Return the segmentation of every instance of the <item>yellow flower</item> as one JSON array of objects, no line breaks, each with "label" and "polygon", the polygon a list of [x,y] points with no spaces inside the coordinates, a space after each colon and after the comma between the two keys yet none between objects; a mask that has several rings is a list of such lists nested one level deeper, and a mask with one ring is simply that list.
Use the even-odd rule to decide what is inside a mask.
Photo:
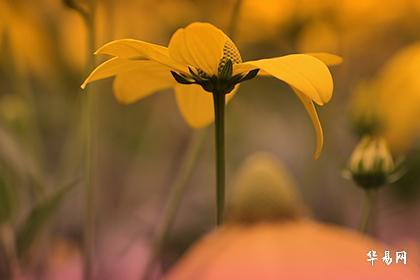
[{"label": "yellow flower", "polygon": [[177,102],[181,113],[191,127],[197,128],[206,126],[213,121],[214,115],[212,97],[208,92],[217,91],[227,94],[228,101],[237,89],[240,82],[253,78],[257,75],[272,76],[289,84],[303,103],[311,118],[317,133],[317,145],[315,157],[319,156],[323,142],[322,130],[314,104],[323,105],[329,101],[332,95],[333,87],[333,81],[330,73],[326,65],[334,65],[341,62],[341,58],[333,55],[323,53],[315,54],[294,54],[274,58],[243,62],[239,52],[234,43],[219,29],[210,24],[197,22],[177,30],[173,35],[167,48],[162,46],[131,39],[125,39],[113,41],[100,48],[95,54],[107,54],[113,57],[96,68],[83,83],[82,89],[90,82],[108,77],[115,76],[114,85],[115,96],[120,102],[128,104],[141,99],[159,90],[174,87]]}]

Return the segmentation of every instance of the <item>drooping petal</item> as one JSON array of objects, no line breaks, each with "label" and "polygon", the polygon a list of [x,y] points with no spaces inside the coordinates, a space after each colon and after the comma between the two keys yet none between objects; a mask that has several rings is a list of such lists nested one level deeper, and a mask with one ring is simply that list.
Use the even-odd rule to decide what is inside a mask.
[{"label": "drooping petal", "polygon": [[323,132],[321,124],[315,107],[311,99],[309,98],[298,90],[294,88],[292,88],[303,104],[305,108],[309,115],[315,130],[316,136],[316,148],[313,157],[315,158],[313,159],[318,159],[322,150],[323,144]]},{"label": "drooping petal", "polygon": [[159,90],[169,88],[175,85],[176,83],[167,67],[153,61],[140,61],[144,66],[131,71],[126,71],[117,75],[114,81],[113,87],[115,96],[118,101],[125,104],[132,103],[152,94]]},{"label": "drooping petal", "polygon": [[321,53],[306,53],[306,54],[314,57],[317,58],[329,66],[333,66],[341,64],[343,62],[343,58],[337,55],[334,55],[334,54],[319,52]]},{"label": "drooping petal", "polygon": [[98,80],[107,78],[115,75],[119,73],[128,72],[133,71],[137,69],[141,69],[144,65],[143,61],[132,60],[126,59],[122,59],[118,57],[114,57],[104,62],[94,69],[81,86],[82,89],[84,89],[88,83]]},{"label": "drooping petal", "polygon": [[[246,62],[245,65],[251,65],[256,68],[260,68],[263,76],[265,72],[287,83],[291,86],[294,87],[316,103],[322,105],[328,102],[332,98],[333,82],[331,74],[326,65],[321,60],[309,55],[297,54],[280,57]],[[237,66],[241,68],[245,66]]]},{"label": "drooping petal", "polygon": [[182,64],[190,65],[203,71],[211,76],[217,74],[218,67],[219,63],[223,56],[223,49],[227,41],[230,40],[221,30],[208,23],[197,22],[189,25],[185,28],[178,29],[171,38],[169,45],[169,54],[171,58]]},{"label": "drooping petal", "polygon": [[150,60],[158,62],[168,67],[181,72],[187,73],[188,71],[187,66],[173,60],[169,56],[168,48],[158,45],[138,40],[130,39],[120,39],[108,43],[103,46],[96,51],[95,54],[105,54],[118,57],[123,58],[134,60]]},{"label": "drooping petal", "polygon": [[[180,111],[182,115],[186,121],[191,127],[196,128],[201,128],[206,126],[213,122],[214,118],[214,114],[213,97],[211,93],[205,91],[201,86],[197,85],[185,85],[177,84],[175,87],[175,94],[177,103]],[[226,96],[226,103],[232,98],[239,87],[238,84],[233,91]]]}]

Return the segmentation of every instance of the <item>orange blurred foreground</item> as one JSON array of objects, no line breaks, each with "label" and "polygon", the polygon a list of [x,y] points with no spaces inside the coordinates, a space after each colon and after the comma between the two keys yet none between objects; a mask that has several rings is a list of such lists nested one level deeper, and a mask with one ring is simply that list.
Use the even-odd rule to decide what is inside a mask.
[{"label": "orange blurred foreground", "polygon": [[[408,263],[405,265],[401,263],[395,264],[395,252],[405,248],[386,248],[379,243],[354,231],[317,223],[307,220],[297,222],[283,223],[263,223],[252,226],[225,226],[210,234],[195,245],[171,272],[166,279],[175,280],[197,279],[206,280],[239,279],[243,280],[250,279],[278,280],[285,279],[314,280],[318,279],[327,280],[345,280],[364,279],[375,280],[420,279],[419,268],[415,265],[408,251]],[[375,250],[378,254],[378,259],[373,266],[367,260],[367,253],[371,250]],[[384,250],[390,250],[393,261],[388,267],[382,261]]]}]

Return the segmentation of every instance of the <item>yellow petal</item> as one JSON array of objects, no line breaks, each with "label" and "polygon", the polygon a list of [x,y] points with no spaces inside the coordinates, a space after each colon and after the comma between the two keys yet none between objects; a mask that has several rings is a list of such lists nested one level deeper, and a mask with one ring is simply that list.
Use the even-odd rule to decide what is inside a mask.
[{"label": "yellow petal", "polygon": [[343,58],[337,55],[332,54],[328,53],[324,53],[320,52],[322,53],[308,53],[306,54],[314,57],[317,58],[329,66],[333,66],[341,64],[343,62]]},{"label": "yellow petal", "polygon": [[202,70],[209,75],[216,75],[217,73],[219,63],[223,56],[223,49],[226,43],[229,39],[221,30],[210,24],[197,22],[189,25],[185,28],[178,29],[171,38],[169,45],[169,54],[171,58],[182,64],[190,65]]},{"label": "yellow petal", "polygon": [[332,98],[333,85],[333,81],[330,73],[326,65],[320,60],[312,56],[301,54],[294,54],[281,57],[246,62],[245,64],[251,65],[287,83],[291,86],[294,87],[315,102],[320,105],[327,103]]},{"label": "yellow petal", "polygon": [[298,90],[294,88],[292,88],[303,104],[305,108],[309,115],[315,130],[316,136],[316,148],[313,157],[315,158],[313,159],[318,159],[322,150],[323,144],[323,132],[321,124],[319,120],[317,112],[312,100]]},{"label": "yellow petal", "polygon": [[[242,74],[246,74],[245,73],[258,68],[259,67],[254,66],[250,64],[246,64],[249,62],[245,62],[245,63],[234,64],[233,67],[233,71],[232,75]],[[265,74],[265,72],[260,70],[258,73],[259,76]]]},{"label": "yellow petal", "polygon": [[[201,128],[206,126],[213,122],[214,118],[214,113],[213,98],[212,94],[203,90],[201,86],[193,84],[194,85],[188,85],[176,84],[175,89],[176,100],[180,111],[182,115],[186,121],[191,127],[196,128]],[[226,103],[232,98],[239,87],[238,84],[233,91],[226,96]]]},{"label": "yellow petal", "polygon": [[159,90],[172,87],[176,84],[167,67],[153,61],[139,61],[143,66],[133,71],[128,71],[118,74],[115,79],[113,86],[116,99],[120,102],[125,104],[132,103],[152,94]]},{"label": "yellow petal", "polygon": [[123,59],[117,57],[110,59],[101,64],[95,69],[94,69],[81,86],[82,89],[84,89],[88,83],[113,76],[119,73],[127,72],[142,68],[144,64],[142,61]]},{"label": "yellow petal", "polygon": [[156,61],[171,68],[181,72],[187,73],[188,71],[185,65],[176,62],[169,57],[169,53],[167,48],[159,45],[153,44],[138,40],[130,39],[120,39],[108,43],[103,46],[96,51],[95,54],[105,54],[114,56],[122,58],[141,60],[143,59]]}]

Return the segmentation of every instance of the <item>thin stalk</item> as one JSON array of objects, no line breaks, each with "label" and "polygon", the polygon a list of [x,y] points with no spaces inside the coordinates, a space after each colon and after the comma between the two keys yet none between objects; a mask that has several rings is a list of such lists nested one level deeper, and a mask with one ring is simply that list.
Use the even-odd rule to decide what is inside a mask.
[{"label": "thin stalk", "polygon": [[[94,156],[93,145],[95,133],[94,119],[95,111],[95,96],[92,92],[92,89],[88,87],[84,95],[82,106],[82,119],[81,126],[84,136],[84,156],[85,154],[84,163],[85,193],[85,216],[83,228],[83,279],[88,280],[93,279],[93,270],[92,266],[94,255],[94,231],[95,227],[94,223],[95,217],[95,195],[93,177],[94,179]],[[86,54],[87,60],[85,74],[87,75],[95,66],[95,59],[93,55],[96,45],[96,31],[95,24],[97,0],[90,0],[87,7],[81,6],[76,0],[62,0],[64,5],[71,9],[75,10],[83,18],[87,32],[87,41]]]},{"label": "thin stalk", "polygon": [[225,94],[221,94],[217,92],[213,93],[213,98],[215,117],[215,141],[216,175],[216,193],[217,215],[217,225],[220,226],[223,222],[224,217],[225,195],[225,147],[224,124]]},{"label": "thin stalk", "polygon": [[[95,103],[95,96],[89,88],[85,96],[85,101],[83,111],[85,129],[85,183],[85,217],[83,233],[84,247],[84,263],[83,276],[85,280],[93,279],[93,264],[95,245],[94,247],[95,225],[95,200],[94,177],[94,157],[93,145],[95,133],[94,117]],[[82,14],[84,17],[87,29],[88,42],[87,51],[88,60],[87,67],[87,72],[92,71],[95,65],[95,61],[93,54],[95,50],[96,40],[95,18],[96,4],[96,0],[91,0],[89,3],[89,13],[84,15]]]},{"label": "thin stalk", "polygon": [[164,244],[168,237],[180,205],[180,203],[187,187],[187,182],[193,170],[204,141],[207,130],[206,128],[202,129],[194,130],[193,134],[182,161],[182,164],[178,172],[173,185],[170,190],[168,203],[163,216],[164,218],[157,231],[156,238],[153,244],[152,251],[145,268],[142,279],[146,280],[150,278],[153,271],[154,265],[161,253]]},{"label": "thin stalk", "polygon": [[363,233],[368,233],[370,228],[371,227],[373,222],[374,212],[376,206],[376,202],[377,190],[373,189],[369,189],[364,191],[364,199],[362,209],[362,215],[360,221],[359,230]]}]

